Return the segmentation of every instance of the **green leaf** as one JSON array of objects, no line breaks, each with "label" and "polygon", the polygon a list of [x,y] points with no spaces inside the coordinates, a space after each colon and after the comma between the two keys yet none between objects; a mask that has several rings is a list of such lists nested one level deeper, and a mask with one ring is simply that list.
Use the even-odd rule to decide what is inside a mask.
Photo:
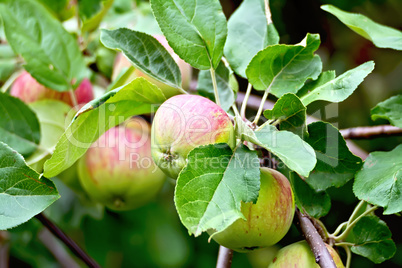
[{"label": "green leaf", "polygon": [[58,1],[50,0],[38,0],[49,9],[62,21],[66,20],[70,18],[76,14],[76,4],[68,0],[56,0]]},{"label": "green leaf", "polygon": [[82,22],[82,32],[89,32],[95,30],[99,25],[109,9],[112,5],[114,0],[80,0],[78,5],[79,7],[80,15]]},{"label": "green leaf", "polygon": [[294,45],[276,45],[270,46],[262,50],[255,55],[247,67],[246,72],[247,77],[256,90],[267,90],[278,98],[287,93],[296,93],[303,85],[308,78],[316,79],[321,72],[322,68],[322,64],[318,55],[314,55],[320,44],[319,34],[307,34],[300,44]]},{"label": "green leaf", "polygon": [[216,69],[222,57],[224,45],[226,40],[227,30],[226,19],[221,6],[218,0],[200,1],[174,0],[151,0],[151,6],[157,21],[169,44],[180,58],[187,62],[194,67],[203,70],[212,68]]},{"label": "green leaf", "polygon": [[261,50],[268,46],[278,44],[279,40],[279,36],[271,20],[268,24],[265,13],[264,0],[245,0],[235,12],[231,16],[228,22],[228,31],[226,43],[224,49],[224,54],[234,71],[240,76],[246,79],[246,69],[252,58]]},{"label": "green leaf", "polygon": [[54,100],[43,100],[41,101],[37,101],[29,105],[38,117],[41,131],[40,145],[34,153],[26,159],[27,164],[36,171],[40,173],[43,169],[43,165],[45,161],[52,153],[59,139],[65,130],[66,122],[66,116],[72,108],[70,106],[62,102]]},{"label": "green leaf", "polygon": [[126,85],[113,91],[108,92],[102,102],[97,101],[100,103],[90,108],[83,107],[84,110],[80,114],[68,127],[60,139],[51,158],[45,162],[44,169],[44,175],[47,177],[54,177],[75,163],[100,136],[109,129],[123,122],[132,116],[152,112],[156,108],[156,104],[159,104],[165,101],[165,97],[159,88],[149,82],[145,79],[140,77],[135,79]]},{"label": "green leaf", "polygon": [[[0,44],[0,82],[5,82],[14,72],[18,67],[18,61],[11,47],[7,44]],[[1,27],[1,22],[0,24],[0,29]],[[1,33],[1,28],[0,31]]]},{"label": "green leaf", "polygon": [[322,5],[321,8],[337,17],[343,23],[358,34],[369,40],[373,42],[375,46],[382,48],[391,48],[397,50],[402,50],[402,32],[393,28],[379,24],[373,21],[364,15],[351,13],[343,11],[331,5]]},{"label": "green leaf", "polygon": [[106,47],[123,52],[133,65],[147,75],[168,85],[177,88],[181,88],[181,74],[178,66],[168,51],[164,48],[162,44],[153,37],[145,33],[134,31],[125,28],[121,28],[113,31],[102,29],[101,34],[101,41]]},{"label": "green leaf", "polygon": [[306,108],[297,96],[291,93],[289,93],[282,96],[275,104],[273,110],[264,110],[264,115],[267,119],[274,120],[279,120],[281,130],[287,130],[302,136],[305,130],[306,112]]},{"label": "green leaf", "polygon": [[391,232],[384,221],[375,216],[365,216],[356,223],[348,237],[351,237],[350,242],[354,243],[354,246],[351,247],[351,251],[356,254],[363,256],[369,259],[375,263],[381,263],[393,257],[396,252],[396,248],[395,244],[391,238],[392,235]]},{"label": "green leaf", "polygon": [[36,149],[40,140],[40,128],[38,119],[33,111],[23,102],[19,99],[11,96],[5,93],[0,93],[0,141],[5,143],[23,155],[27,156],[33,153]]},{"label": "green leaf", "polygon": [[[232,71],[221,61],[216,70],[215,76],[216,76],[218,92],[222,108],[226,111],[228,111],[235,101],[238,90],[238,84],[236,79]],[[199,94],[212,100],[215,101],[213,86],[210,71],[208,70],[202,70],[199,72],[198,79],[197,90]]]},{"label": "green leaf", "polygon": [[4,82],[15,72],[18,67],[18,63],[17,59],[12,59],[14,58],[8,59],[1,59],[0,57],[0,80],[4,86]]},{"label": "green leaf", "polygon": [[365,77],[373,71],[374,67],[374,61],[369,61],[355,68],[344,73],[336,78],[328,81],[327,79],[332,76],[332,73],[329,73],[322,79],[327,82],[323,84],[319,82],[315,88],[311,88],[311,91],[302,97],[301,99],[304,105],[306,106],[311,103],[318,100],[323,100],[333,102],[340,102],[344,100],[351,95],[358,86],[364,79]]},{"label": "green leaf", "polygon": [[20,54],[26,62],[24,68],[40,83],[49,88],[59,91],[67,91],[71,89],[74,84],[78,86],[79,82],[86,76],[86,68],[83,57],[79,49],[77,41],[65,30],[60,22],[56,19],[40,4],[35,1],[27,0],[14,0],[7,3],[9,4],[0,4],[0,14],[2,17],[7,40],[17,55]]},{"label": "green leaf", "polygon": [[387,119],[392,125],[402,128],[402,95],[396,95],[382,102],[377,104],[371,111],[371,116],[372,120],[375,120],[379,118]]},{"label": "green leaf", "polygon": [[326,71],[321,73],[317,79],[315,80],[310,81],[303,86],[297,93],[297,96],[300,98],[310,92],[316,88],[321,86],[335,79],[336,76],[335,71],[331,70],[332,71]]},{"label": "green leaf", "polygon": [[394,150],[387,152],[372,152],[365,161],[363,167],[356,175],[353,190],[355,194],[358,198],[366,201],[372,204],[380,206],[385,208],[384,214],[392,214],[402,211],[402,204],[401,200],[402,196],[402,145],[398,145]]},{"label": "green leaf", "polygon": [[317,158],[317,163],[314,169],[306,180],[308,184],[317,190],[324,190],[332,186],[339,187],[343,185],[353,178],[355,174],[362,166],[362,159],[350,153],[345,141],[337,128],[328,123],[320,121],[308,125],[309,136],[304,140],[314,148]]},{"label": "green leaf", "polygon": [[264,148],[276,155],[280,160],[284,162],[287,167],[292,170],[303,176],[307,176],[314,167],[316,163],[315,153],[312,147],[301,139],[299,136],[287,131],[278,131],[273,125],[266,125],[261,129],[254,132],[244,122],[240,117],[235,117],[236,127],[235,129],[238,136],[243,140],[251,142]]},{"label": "green leaf", "polygon": [[0,142],[0,218],[0,230],[8,229],[20,225],[41,212],[60,197],[55,186],[51,181],[41,176],[25,164],[23,157],[4,143]]},{"label": "green leaf", "polygon": [[308,213],[311,217],[318,218],[322,217],[328,214],[331,207],[331,199],[329,195],[324,191],[319,192],[315,190],[310,186],[302,179],[293,172],[291,172],[289,177],[292,184],[295,198],[295,202],[298,208],[303,210]]},{"label": "green leaf", "polygon": [[260,186],[260,179],[259,160],[255,151],[251,151],[242,144],[233,152],[227,144],[212,144],[214,145],[201,146],[194,149],[188,154],[188,163],[181,172],[177,181],[175,196],[176,209],[183,224],[188,230],[190,234],[197,236],[209,229],[216,229],[218,232],[223,230],[239,218],[245,218],[241,211],[241,201],[246,202],[256,202]]}]

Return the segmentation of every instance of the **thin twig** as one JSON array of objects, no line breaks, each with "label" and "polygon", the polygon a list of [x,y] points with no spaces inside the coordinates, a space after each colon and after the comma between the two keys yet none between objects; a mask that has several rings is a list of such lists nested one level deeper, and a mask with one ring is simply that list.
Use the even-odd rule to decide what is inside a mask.
[{"label": "thin twig", "polygon": [[397,136],[402,136],[402,128],[394,127],[396,126],[386,125],[378,125],[380,126],[375,126],[359,127],[344,129],[340,130],[340,132],[345,139],[366,139],[382,137]]},{"label": "thin twig", "polygon": [[308,217],[304,215],[296,207],[296,213],[298,217],[300,224],[301,229],[305,237],[305,238],[313,252],[317,263],[319,264],[321,268],[336,268],[335,264],[324,242],[319,234]]},{"label": "thin twig", "polygon": [[87,267],[96,268],[100,268],[100,265],[98,264],[86,253],[69,237],[58,227],[53,223],[42,213],[39,214],[35,216],[45,227],[65,244],[70,250],[86,264],[89,266]]},{"label": "thin twig", "polygon": [[220,246],[219,249],[218,258],[216,268],[230,268],[231,266],[233,254],[233,250],[227,248],[222,246]]}]

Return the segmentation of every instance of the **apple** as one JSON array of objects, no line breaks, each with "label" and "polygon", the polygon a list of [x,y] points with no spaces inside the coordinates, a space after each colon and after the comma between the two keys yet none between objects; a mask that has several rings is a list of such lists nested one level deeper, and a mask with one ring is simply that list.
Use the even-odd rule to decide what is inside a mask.
[{"label": "apple", "polygon": [[[319,268],[320,266],[316,263],[314,255],[310,247],[307,242],[304,240],[292,244],[285,247],[278,251],[277,255],[271,262],[268,268],[286,268],[290,267],[299,268],[311,267],[312,268],[316,267]],[[343,268],[344,266],[337,252],[330,246],[326,244],[327,249],[334,260],[335,264],[337,268]]]},{"label": "apple", "polygon": [[137,208],[147,203],[155,197],[163,185],[165,180],[165,175],[154,163],[151,156],[150,128],[147,122],[140,118],[133,118],[127,122],[124,126],[119,126],[112,128],[107,131],[91,146],[83,157],[78,161],[78,173],[80,181],[84,189],[93,200],[97,201],[114,210],[129,210]]},{"label": "apple", "polygon": [[[73,103],[71,99],[70,92],[60,92],[47,88],[43,84],[38,83],[28,72],[24,71],[18,77],[13,84],[10,91],[10,95],[14,96],[19,98],[26,103],[30,103],[41,100],[47,99],[51,99],[63,101],[73,107]],[[89,80],[85,78],[77,88],[74,92],[78,104],[84,104],[90,101],[94,98],[94,94],[92,86]]]},{"label": "apple", "polygon": [[[174,53],[172,48],[169,45],[166,39],[163,35],[154,35],[155,38],[166,48],[178,65],[181,72],[182,78],[182,87],[184,90],[188,90],[190,85],[192,73],[192,69],[190,65],[181,59],[178,55]],[[176,95],[180,93],[178,89],[167,85],[155,79],[150,77],[139,70],[135,69],[133,74],[130,76],[129,80],[139,77],[143,77],[160,88],[168,98],[169,97]],[[120,73],[123,69],[132,66],[130,62],[122,53],[118,53],[116,56],[113,71],[112,80],[115,80]]]},{"label": "apple", "polygon": [[277,171],[269,168],[260,168],[261,173],[260,178],[261,183],[258,200],[255,204],[251,203],[241,203],[241,211],[246,219],[239,219],[224,230],[220,232],[215,232],[215,230],[209,230],[208,232],[216,242],[223,246],[239,252],[248,252],[256,249],[268,247],[273,245],[280,241],[286,234],[291,226],[295,210],[294,198],[291,186],[288,180],[284,175]]},{"label": "apple", "polygon": [[232,122],[226,112],[220,107],[209,99],[196,95],[176,95],[163,103],[157,111],[153,120],[151,133],[152,147],[152,156],[156,164],[169,176],[175,179],[186,164],[188,153],[197,146],[219,143],[228,143],[233,149],[234,143],[234,131]]}]

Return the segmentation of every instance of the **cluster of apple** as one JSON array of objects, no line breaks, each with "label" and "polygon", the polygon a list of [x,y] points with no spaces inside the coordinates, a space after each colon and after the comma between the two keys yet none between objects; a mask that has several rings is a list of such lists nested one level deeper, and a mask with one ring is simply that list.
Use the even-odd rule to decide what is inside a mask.
[{"label": "cluster of apple", "polygon": [[[137,208],[152,200],[163,186],[166,176],[176,179],[186,164],[189,152],[198,146],[219,143],[227,143],[233,150],[236,140],[233,124],[227,113],[215,103],[201,96],[185,94],[171,97],[161,105],[155,114],[151,128],[145,120],[139,117],[133,118],[121,125],[108,130],[92,145],[78,163],[78,175],[81,185],[91,198],[114,210],[128,210]],[[214,240],[221,245],[239,252],[244,252],[273,245],[283,238],[290,228],[294,216],[295,204],[292,188],[287,178],[279,172],[270,168],[260,167],[261,186],[257,203],[242,203],[241,210],[247,220],[239,219],[222,232],[208,231]],[[41,85],[25,71],[15,82],[10,93],[28,103],[44,99],[54,99],[63,101],[72,106],[73,103],[69,92],[57,92]],[[268,267],[316,267],[314,256],[305,241],[283,248]],[[183,87],[187,88],[191,78],[191,67],[175,55],[162,36],[155,37],[170,51],[180,67],[183,79]],[[92,100],[94,95],[89,80],[84,80],[74,92],[77,103],[82,104]],[[120,54],[115,62],[114,77],[124,68],[131,64]],[[147,76],[137,69],[131,79],[142,75],[160,87],[164,87],[164,92],[170,92],[167,86]],[[334,249],[328,248],[335,259],[337,267],[344,267]]]},{"label": "cluster of apple", "polygon": [[[215,103],[203,97],[194,95],[178,95],[167,100],[156,112],[152,126],[152,155],[155,162],[166,174],[173,178],[177,178],[180,172],[186,164],[188,154],[193,149],[198,146],[216,143],[226,143],[233,148],[234,144],[234,131],[232,122],[226,112]],[[292,222],[295,208],[294,199],[290,183],[286,177],[275,170],[262,167],[260,179],[261,183],[259,198],[256,204],[248,203],[242,203],[241,210],[247,220],[239,219],[222,232],[215,234],[213,229],[209,231],[215,241],[224,246],[240,252],[245,252],[258,248],[270,246],[277,243],[288,231]]]}]

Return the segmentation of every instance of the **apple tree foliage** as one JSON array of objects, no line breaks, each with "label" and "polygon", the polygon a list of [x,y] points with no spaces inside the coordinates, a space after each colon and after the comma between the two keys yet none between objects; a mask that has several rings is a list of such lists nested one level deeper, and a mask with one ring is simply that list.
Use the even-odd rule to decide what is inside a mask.
[{"label": "apple tree foliage", "polygon": [[[24,68],[40,83],[57,91],[74,90],[81,80],[95,71],[88,68],[95,61],[102,70],[102,61],[97,61],[98,57],[113,62],[115,50],[123,53],[133,66],[152,78],[177,89],[177,94],[199,94],[215,101],[233,117],[237,144],[235,148],[210,145],[196,148],[189,154],[186,165],[176,182],[174,200],[178,217],[191,235],[198,236],[209,229],[222,231],[235,221],[244,217],[240,210],[241,202],[257,202],[259,187],[259,160],[262,151],[267,152],[291,182],[298,208],[316,220],[330,213],[331,198],[327,191],[334,187],[341,187],[353,180],[353,193],[361,201],[349,220],[341,225],[330,237],[347,251],[366,257],[375,263],[380,263],[394,256],[396,247],[386,223],[372,212],[379,206],[384,215],[401,213],[402,209],[402,145],[388,152],[371,152],[365,161],[352,153],[338,129],[330,123],[322,121],[307,123],[307,107],[317,101],[339,103],[348,98],[374,69],[374,61],[367,61],[341,74],[327,69],[317,52],[321,42],[319,34],[309,33],[297,44],[282,44],[272,20],[267,0],[245,0],[227,21],[218,0],[189,1],[183,0],[151,0],[149,8],[154,16],[149,24],[136,9],[130,10],[137,18],[137,27],[124,27],[128,18],[111,13],[112,0],[82,1],[72,7],[65,1],[31,0],[0,0],[1,36],[8,42],[2,49],[8,58],[23,61],[17,68]],[[167,99],[165,91],[143,78],[128,80],[133,68],[128,68],[95,99],[86,105],[65,124],[64,116],[70,109],[57,101],[45,101],[28,105],[6,93],[8,81],[4,85],[0,97],[0,230],[6,230],[24,223],[47,208],[51,211],[55,201],[63,196],[53,179],[70,168],[104,132],[133,116],[154,113],[156,107]],[[323,5],[322,9],[336,16],[342,23],[380,48],[402,49],[402,32],[377,23],[363,15],[346,12],[330,5]],[[248,93],[252,88],[263,95],[260,107],[250,122],[238,111],[235,104],[239,90],[236,77],[248,80]],[[402,127],[402,95],[396,95],[376,105],[371,111],[371,120],[384,119],[396,127]],[[190,92],[182,88],[180,69],[170,53],[153,37],[154,33],[162,33],[176,54],[198,71],[197,86]],[[92,58],[86,54],[89,37],[96,37],[98,49]],[[94,204],[81,207],[79,213],[99,217]],[[263,110],[262,106],[270,94],[276,102],[272,109]],[[77,14],[80,23],[71,28],[71,24]],[[1,65],[13,80],[9,65]],[[217,168],[212,165],[214,161],[225,164]],[[197,191],[207,186],[212,191]],[[248,105],[246,97],[242,105]]]}]

